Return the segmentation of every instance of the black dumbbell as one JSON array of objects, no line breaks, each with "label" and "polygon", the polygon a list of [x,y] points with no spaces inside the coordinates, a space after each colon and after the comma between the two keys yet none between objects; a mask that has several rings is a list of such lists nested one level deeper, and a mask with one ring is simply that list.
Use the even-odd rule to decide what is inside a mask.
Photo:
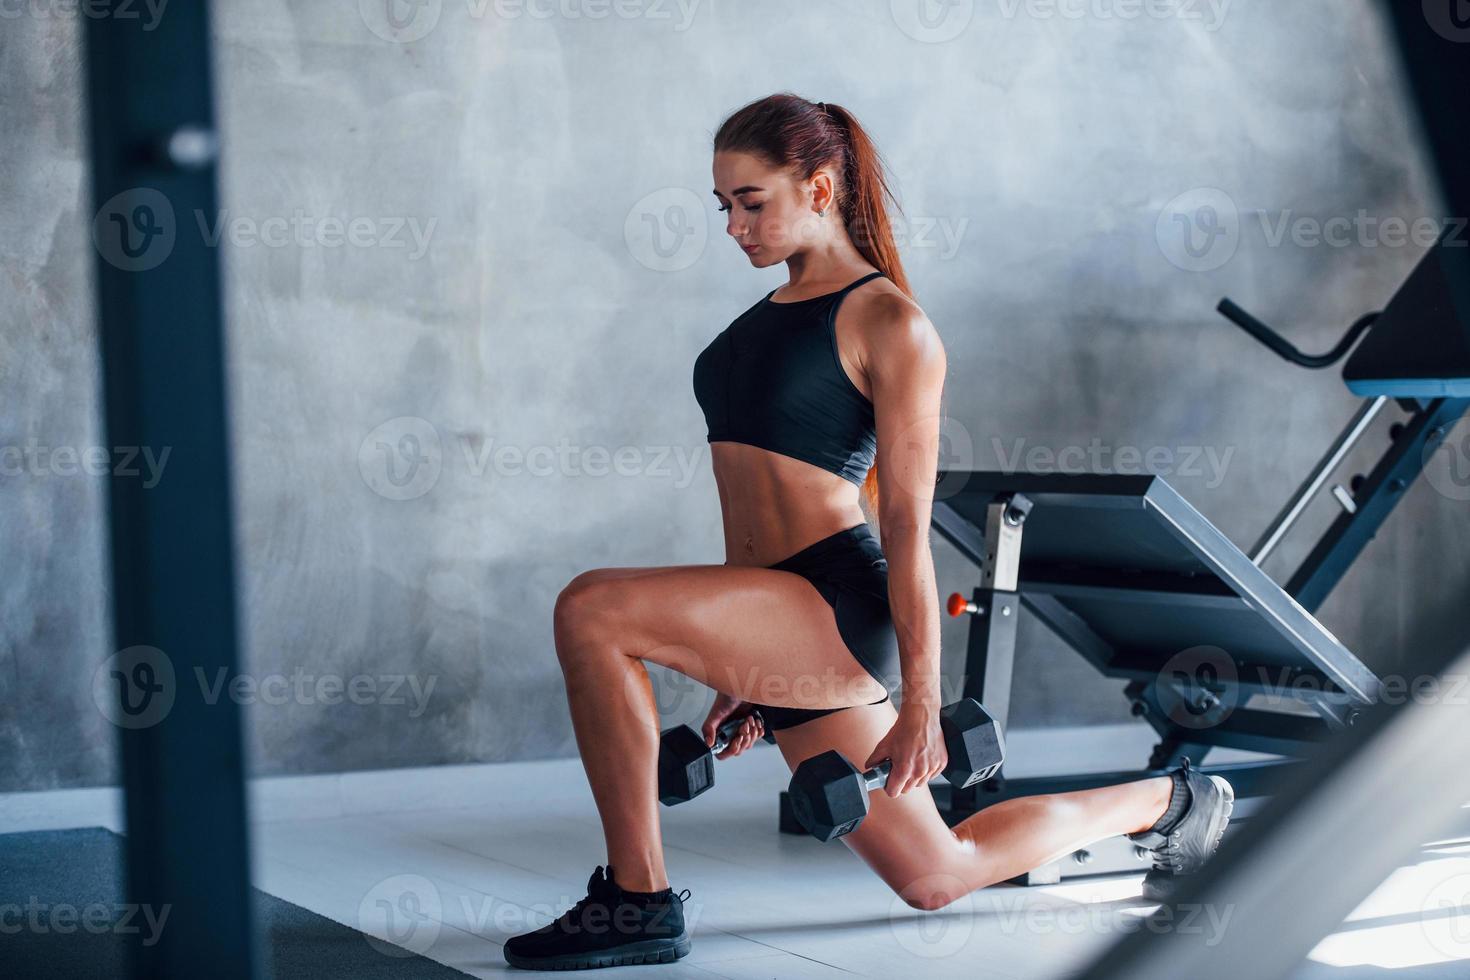
[{"label": "black dumbbell", "polygon": [[708,790],[714,781],[714,756],[725,749],[748,717],[760,718],[759,711],[728,721],[717,729],[715,746],[707,745],[702,735],[690,726],[683,725],[664,730],[661,734],[658,764],[658,797],[661,804],[671,806],[688,801]]},{"label": "black dumbbell", "polygon": [[[893,767],[888,759],[864,773],[834,749],[804,761],[795,770],[789,788],[790,805],[798,821],[817,839],[827,842],[856,830],[869,811],[869,792],[884,787]],[[977,700],[967,697],[942,709],[941,726],[949,758],[943,776],[957,788],[966,788],[993,776],[1004,762],[1004,738],[999,726]]]}]

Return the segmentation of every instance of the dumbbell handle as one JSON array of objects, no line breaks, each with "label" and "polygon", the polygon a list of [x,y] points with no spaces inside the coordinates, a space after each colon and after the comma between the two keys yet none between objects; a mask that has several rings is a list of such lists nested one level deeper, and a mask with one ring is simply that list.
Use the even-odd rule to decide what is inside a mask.
[{"label": "dumbbell handle", "polygon": [[867,791],[874,791],[884,788],[892,770],[892,761],[885,759],[877,765],[861,774]]},{"label": "dumbbell handle", "polygon": [[717,754],[725,750],[748,718],[754,717],[762,721],[759,711],[754,711],[749,714],[726,722],[717,728],[715,742],[710,750],[713,754]]}]

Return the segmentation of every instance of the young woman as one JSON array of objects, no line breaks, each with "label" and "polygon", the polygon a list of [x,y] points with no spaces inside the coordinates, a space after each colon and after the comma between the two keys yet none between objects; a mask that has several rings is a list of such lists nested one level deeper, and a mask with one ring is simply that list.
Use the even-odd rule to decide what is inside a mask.
[{"label": "young woman", "polygon": [[[939,606],[928,532],[946,359],[939,336],[910,294],[885,210],[891,198],[875,146],[848,110],[782,93],[748,104],[724,121],[714,140],[713,186],[731,236],[758,269],[785,262],[790,282],[768,294],[717,335],[694,363],[694,391],[706,418],[726,543],[725,564],[591,570],[575,577],[557,598],[553,627],[577,741],[604,832],[609,862],[589,879],[588,895],[550,925],[506,941],[505,957],[514,966],[545,969],[670,962],[690,951],[681,900],[669,886],[660,843],[657,786],[658,716],[644,662],[671,667],[720,692],[703,726],[707,742],[728,718],[746,721],[720,759],[742,753],[769,727],[790,767],[832,748],[865,768],[889,758],[893,772],[860,828],[841,839],[914,908],[938,909],[970,891],[1013,877],[1102,838],[1124,834],[1157,852],[1152,882],[1197,869],[1219,843],[1234,797],[1227,782],[1189,769],[1100,789],[1015,799],[991,806],[950,829],[923,787],[942,770]],[[882,544],[865,519],[859,494],[878,519]],[[896,711],[888,696],[901,683],[903,704]]]}]

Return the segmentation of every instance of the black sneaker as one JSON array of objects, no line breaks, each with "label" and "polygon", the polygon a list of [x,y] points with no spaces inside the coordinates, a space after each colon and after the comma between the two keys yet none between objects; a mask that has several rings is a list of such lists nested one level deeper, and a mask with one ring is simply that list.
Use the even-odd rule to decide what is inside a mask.
[{"label": "black sneaker", "polygon": [[629,900],[613,879],[613,868],[599,866],[588,881],[588,895],[551,923],[539,929],[506,940],[503,956],[511,966],[536,970],[563,970],[626,965],[670,963],[688,954],[691,945],[683,917],[683,901],[690,894],[686,888],[680,895],[668,890],[647,903]]},{"label": "black sneaker", "polygon": [[1178,877],[1198,871],[1217,849],[1233,810],[1234,792],[1229,782],[1219,775],[1205,775],[1191,768],[1187,756],[1179,770],[1190,792],[1189,804],[1182,816],[1170,827],[1128,835],[1130,839],[1154,852],[1152,868],[1144,877],[1142,895],[1151,901],[1166,902],[1176,891]]}]

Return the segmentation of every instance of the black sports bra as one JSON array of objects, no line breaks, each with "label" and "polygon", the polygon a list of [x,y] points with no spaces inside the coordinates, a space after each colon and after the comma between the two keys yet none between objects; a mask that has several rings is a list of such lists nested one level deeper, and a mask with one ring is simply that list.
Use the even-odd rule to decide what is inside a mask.
[{"label": "black sports bra", "polygon": [[693,375],[694,394],[706,418],[709,442],[728,441],[751,445],[814,464],[861,486],[874,461],[877,446],[873,404],[855,386],[840,363],[835,330],[835,315],[846,294],[883,274],[875,271],[837,292],[788,303],[771,302],[774,289],[717,335],[695,360]]}]

